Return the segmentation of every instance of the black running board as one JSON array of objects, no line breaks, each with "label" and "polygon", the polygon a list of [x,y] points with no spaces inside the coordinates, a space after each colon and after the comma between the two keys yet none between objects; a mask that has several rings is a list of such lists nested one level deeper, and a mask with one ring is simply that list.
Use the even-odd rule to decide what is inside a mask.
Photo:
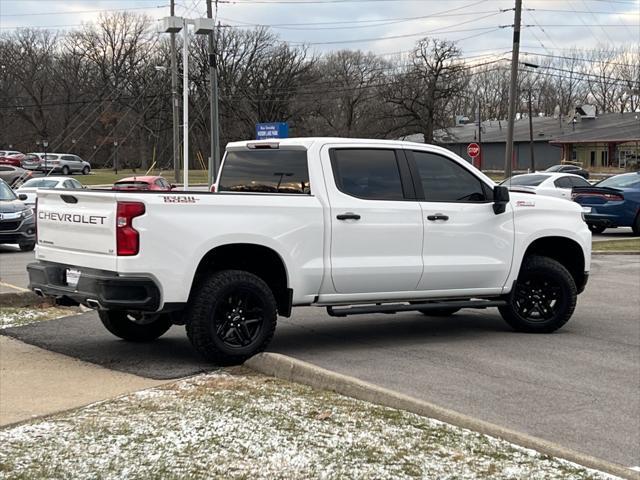
[{"label": "black running board", "polygon": [[491,307],[496,307],[505,306],[509,303],[505,300],[463,300],[461,301],[448,301],[420,303],[409,304],[405,303],[397,304],[383,304],[343,307],[336,308],[331,306],[327,307],[327,312],[330,316],[339,317],[345,317],[349,315],[380,313],[392,314],[397,312],[423,310],[437,310],[445,308],[468,308],[481,309]]}]

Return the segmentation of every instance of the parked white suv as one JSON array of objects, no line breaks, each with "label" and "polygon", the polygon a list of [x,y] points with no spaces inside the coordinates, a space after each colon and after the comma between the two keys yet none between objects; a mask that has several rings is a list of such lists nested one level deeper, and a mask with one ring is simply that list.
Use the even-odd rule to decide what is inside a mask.
[{"label": "parked white suv", "polygon": [[91,165],[78,156],[73,154],[55,153],[46,152],[46,156],[44,153],[30,153],[26,155],[23,164],[24,168],[31,170],[36,170],[51,173],[60,173],[64,175],[69,175],[75,173],[81,173],[85,175],[89,174],[91,170]]},{"label": "parked white suv", "polygon": [[336,316],[417,310],[427,315],[450,315],[462,308],[496,307],[513,329],[529,332],[552,332],[566,323],[575,309],[577,296],[585,287],[590,266],[591,236],[577,204],[556,198],[509,192],[449,150],[434,146],[396,141],[325,138],[299,138],[282,140],[237,142],[228,144],[215,192],[167,192],[39,190],[37,262],[29,264],[30,288],[38,294],[56,297],[59,302],[82,304],[97,309],[106,328],[121,339],[144,342],[159,337],[174,324],[184,324],[192,344],[206,358],[221,363],[237,363],[264,349],[274,334],[277,315],[291,316],[293,306],[319,306]]}]

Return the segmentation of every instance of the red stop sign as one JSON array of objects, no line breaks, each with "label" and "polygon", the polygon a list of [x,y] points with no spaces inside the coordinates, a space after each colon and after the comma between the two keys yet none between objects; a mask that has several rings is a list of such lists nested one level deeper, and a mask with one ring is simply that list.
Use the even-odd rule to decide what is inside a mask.
[{"label": "red stop sign", "polygon": [[480,152],[480,146],[476,143],[470,143],[467,148],[467,152],[470,157],[475,159],[475,158],[479,156]]}]

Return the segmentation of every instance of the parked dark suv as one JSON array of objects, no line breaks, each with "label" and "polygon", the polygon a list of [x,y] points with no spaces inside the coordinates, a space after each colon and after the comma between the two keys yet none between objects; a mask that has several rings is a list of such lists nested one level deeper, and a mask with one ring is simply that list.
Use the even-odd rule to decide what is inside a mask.
[{"label": "parked dark suv", "polygon": [[34,214],[32,209],[24,204],[20,198],[16,196],[12,189],[8,186],[6,182],[0,179],[0,244],[12,244],[17,243],[22,251],[29,251],[34,249],[36,242],[36,230]]}]

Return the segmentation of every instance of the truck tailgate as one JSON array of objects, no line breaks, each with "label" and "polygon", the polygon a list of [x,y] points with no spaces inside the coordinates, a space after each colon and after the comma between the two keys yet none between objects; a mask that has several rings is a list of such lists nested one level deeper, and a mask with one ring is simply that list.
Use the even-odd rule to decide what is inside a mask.
[{"label": "truck tailgate", "polygon": [[37,233],[38,241],[36,255],[36,259],[83,267],[115,271],[117,266],[115,220],[117,205],[115,195],[108,191],[54,190],[39,190],[37,208]]}]

